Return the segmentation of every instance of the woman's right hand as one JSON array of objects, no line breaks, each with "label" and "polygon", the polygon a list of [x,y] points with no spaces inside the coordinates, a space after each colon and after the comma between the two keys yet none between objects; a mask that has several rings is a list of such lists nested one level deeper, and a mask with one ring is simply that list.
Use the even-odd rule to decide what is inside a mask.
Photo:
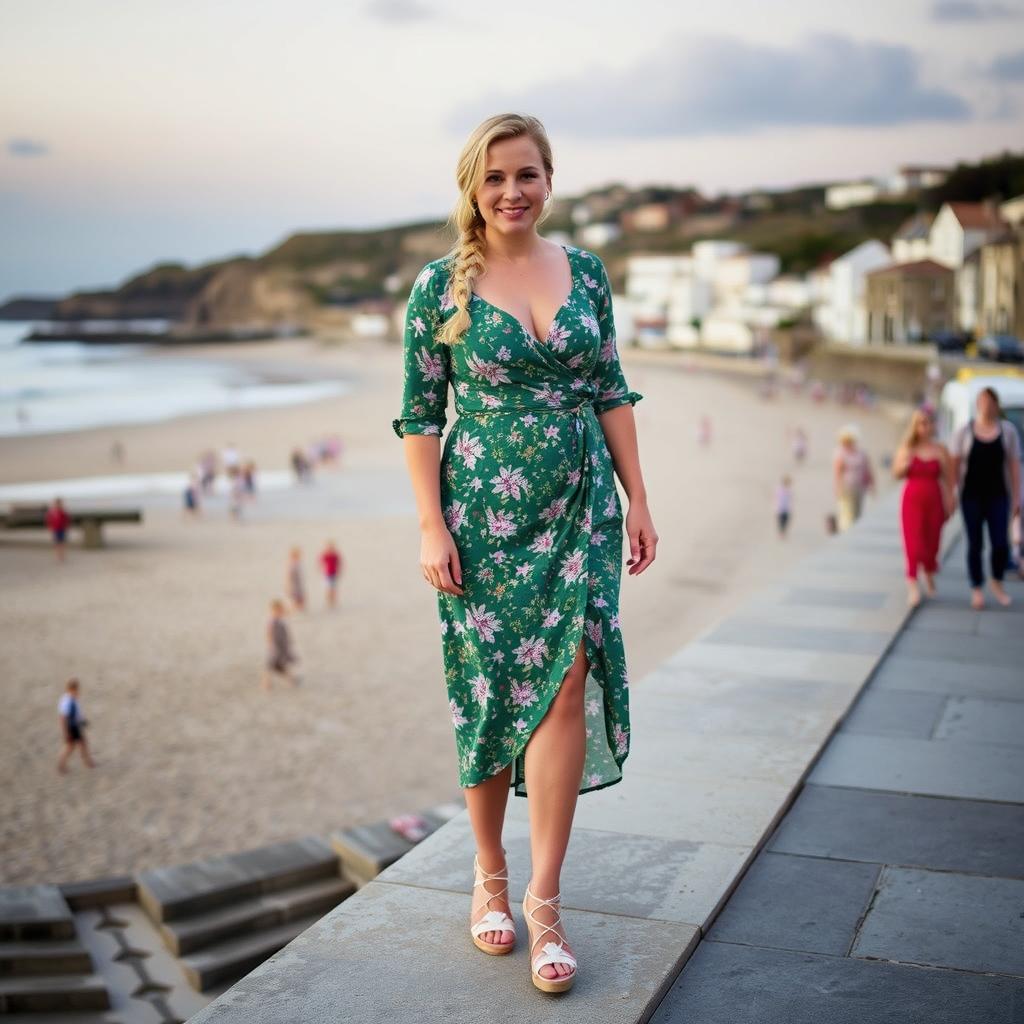
[{"label": "woman's right hand", "polygon": [[461,566],[457,548],[449,530],[443,525],[438,525],[423,529],[421,537],[421,567],[425,579],[438,590],[455,595],[462,596],[464,592],[461,586],[462,581]]}]

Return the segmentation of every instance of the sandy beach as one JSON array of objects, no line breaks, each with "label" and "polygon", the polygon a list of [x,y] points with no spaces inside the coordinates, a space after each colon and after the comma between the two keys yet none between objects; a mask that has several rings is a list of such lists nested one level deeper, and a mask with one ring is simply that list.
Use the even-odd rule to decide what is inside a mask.
[{"label": "sandy beach", "polygon": [[[144,525],[109,528],[107,549],[84,552],[74,539],[65,565],[57,565],[43,535],[0,535],[0,696],[5,710],[0,718],[0,876],[5,883],[79,880],[183,861],[364,822],[459,797],[451,721],[443,685],[435,597],[418,572],[419,539],[400,441],[391,430],[401,389],[401,347],[369,341],[325,347],[312,339],[196,348],[188,355],[348,379],[352,392],[300,405],[196,415],[158,423],[0,440],[0,485],[85,476],[189,470],[201,450],[232,442],[264,470],[284,471],[292,447],[335,432],[345,441],[341,467],[321,470],[313,484],[267,491],[234,523],[222,498],[211,500],[199,521],[185,521],[175,496],[111,502],[144,507]],[[829,466],[836,430],[849,420],[858,423],[882,489],[892,485],[878,461],[894,448],[903,424],[890,411],[867,411],[785,395],[765,400],[750,377],[687,368],[676,353],[624,351],[621,358],[630,386],[645,396],[635,409],[649,498],[661,541],[658,561],[638,579],[623,574],[621,609],[632,684],[802,554],[825,542],[824,517],[832,508]],[[259,690],[267,603],[283,593],[287,551],[293,544],[303,548],[310,608],[289,618],[304,675],[301,687]],[[54,770],[60,743],[56,704],[68,676],[77,675],[97,769],[88,772],[76,756],[66,777]],[[346,557],[338,609],[326,610],[314,557],[330,537]],[[781,473],[794,476],[794,513],[788,540],[776,538],[772,500]],[[789,430],[799,423],[810,434],[809,458],[798,466],[791,455]],[[707,448],[697,444],[697,422],[703,412],[713,416],[713,441]],[[125,461],[116,466],[109,455],[115,439],[124,446]]]}]

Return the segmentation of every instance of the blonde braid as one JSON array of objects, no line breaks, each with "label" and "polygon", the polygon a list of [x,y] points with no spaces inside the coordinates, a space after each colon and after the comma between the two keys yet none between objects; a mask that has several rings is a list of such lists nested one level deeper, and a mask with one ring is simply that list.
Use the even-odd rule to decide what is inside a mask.
[{"label": "blonde braid", "polygon": [[485,246],[484,225],[478,215],[469,226],[463,230],[459,241],[448,254],[453,260],[449,286],[451,299],[456,311],[437,332],[437,340],[448,345],[461,343],[462,336],[471,324],[469,305],[472,295],[472,283],[485,269],[484,250]]}]

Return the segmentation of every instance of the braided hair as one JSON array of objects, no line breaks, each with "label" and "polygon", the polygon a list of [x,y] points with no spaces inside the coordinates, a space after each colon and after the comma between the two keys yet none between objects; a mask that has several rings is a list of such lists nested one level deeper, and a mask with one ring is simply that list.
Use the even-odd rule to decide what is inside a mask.
[{"label": "braided hair", "polygon": [[[455,311],[437,332],[437,340],[448,345],[460,343],[471,321],[469,310],[473,281],[485,271],[485,223],[474,198],[475,193],[482,183],[488,147],[495,142],[528,134],[537,145],[545,171],[549,177],[553,172],[551,148],[545,129],[538,119],[529,115],[506,113],[490,117],[475,128],[464,146],[457,163],[456,178],[460,195],[447,222],[457,235],[457,240],[444,258],[450,263],[449,298]],[[541,223],[551,210],[547,205],[537,220]]]}]

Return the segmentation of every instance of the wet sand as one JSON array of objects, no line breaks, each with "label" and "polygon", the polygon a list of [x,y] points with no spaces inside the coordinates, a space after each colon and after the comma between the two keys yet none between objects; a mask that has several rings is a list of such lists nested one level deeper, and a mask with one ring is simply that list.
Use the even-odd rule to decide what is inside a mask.
[{"label": "wet sand", "polygon": [[[0,535],[0,777],[0,877],[5,883],[85,879],[227,852],[371,820],[459,797],[451,723],[443,684],[435,599],[418,570],[418,532],[399,439],[391,432],[401,386],[400,349],[370,341],[329,348],[302,340],[197,348],[192,355],[349,377],[353,393],[293,407],[213,413],[146,425],[0,440],[0,483],[190,469],[201,449],[231,442],[265,469],[284,470],[293,445],[338,432],[345,444],[341,468],[321,471],[315,484],[264,494],[236,524],[220,498],[211,501],[199,521],[185,521],[175,499],[147,498],[144,525],[109,528],[107,549],[86,552],[73,543],[66,565],[56,565],[44,537]],[[649,498],[661,540],[658,561],[641,577],[623,576],[621,608],[631,679],[640,686],[645,673],[802,554],[827,541],[822,523],[832,504],[829,465],[835,431],[848,420],[858,422],[882,487],[892,486],[876,461],[895,446],[902,424],[896,416],[796,398],[761,399],[752,379],[683,368],[677,354],[626,351],[622,358],[629,385],[646,396],[635,409]],[[311,608],[289,618],[304,675],[301,687],[259,690],[267,602],[283,592],[287,550],[302,546]],[[76,756],[66,777],[55,773],[60,734],[56,706],[66,677],[78,675],[97,769],[88,772]],[[337,610],[326,610],[314,558],[328,537],[338,542],[346,561]],[[794,512],[788,541],[777,540],[772,505],[775,483],[786,470],[794,477]],[[811,435],[808,460],[794,464],[786,431],[799,422]],[[708,449],[696,444],[698,417],[713,416],[714,436]],[[125,463],[115,466],[109,452],[116,438],[125,447]]]}]

